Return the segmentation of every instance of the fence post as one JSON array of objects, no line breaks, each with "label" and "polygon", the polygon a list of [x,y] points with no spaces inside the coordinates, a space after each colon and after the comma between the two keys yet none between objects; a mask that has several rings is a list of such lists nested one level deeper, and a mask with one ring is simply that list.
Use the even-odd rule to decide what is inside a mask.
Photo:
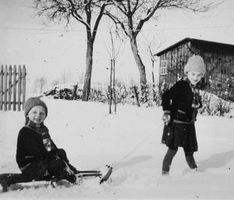
[{"label": "fence post", "polygon": [[7,111],[7,66],[5,66],[4,77],[4,111]]},{"label": "fence post", "polygon": [[11,110],[11,104],[12,90],[12,67],[10,64],[9,69],[9,71],[8,76],[9,74],[8,87],[8,110]]},{"label": "fence post", "polygon": [[20,104],[21,106],[21,66],[19,66],[18,69],[18,111],[22,110],[21,109]]},{"label": "fence post", "polygon": [[14,76],[13,81],[13,86],[14,84],[13,91],[13,110],[16,111],[16,86],[17,80],[16,82],[17,79],[16,78],[17,74],[16,69],[16,65],[14,65],[13,78]]},{"label": "fence post", "polygon": [[23,94],[22,101],[22,107],[24,111],[24,106],[26,98],[26,69],[25,65],[23,65],[22,76],[22,87],[23,85],[22,90],[22,96]]},{"label": "fence post", "polygon": [[1,65],[0,78],[0,110],[4,109],[3,108],[3,65]]}]

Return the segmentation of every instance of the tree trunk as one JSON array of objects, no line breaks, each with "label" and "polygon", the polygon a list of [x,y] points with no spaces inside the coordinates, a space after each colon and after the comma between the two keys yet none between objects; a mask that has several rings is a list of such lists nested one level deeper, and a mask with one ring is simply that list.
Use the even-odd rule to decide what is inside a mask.
[{"label": "tree trunk", "polygon": [[82,97],[82,101],[88,101],[90,92],[91,84],[92,67],[93,63],[93,43],[92,39],[88,39],[87,43],[86,60],[86,69],[84,81]]},{"label": "tree trunk", "polygon": [[143,63],[139,54],[138,53],[138,48],[136,40],[136,38],[132,37],[131,41],[130,39],[131,48],[136,64],[137,64],[140,76],[140,83],[145,86],[147,83],[145,68],[144,64]]},{"label": "tree trunk", "polygon": [[146,102],[148,101],[147,86],[147,81],[146,76],[145,67],[138,52],[138,48],[137,44],[136,39],[135,37],[132,37],[130,41],[131,45],[132,52],[136,63],[138,67],[140,75],[141,93],[141,100],[142,102]]}]

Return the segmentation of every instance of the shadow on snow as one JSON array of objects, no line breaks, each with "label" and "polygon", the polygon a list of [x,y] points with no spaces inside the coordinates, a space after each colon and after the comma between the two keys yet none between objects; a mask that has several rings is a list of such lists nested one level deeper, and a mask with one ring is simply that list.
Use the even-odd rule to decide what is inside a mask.
[{"label": "shadow on snow", "polygon": [[199,168],[202,171],[206,171],[206,169],[213,168],[219,168],[226,165],[228,163],[234,158],[234,150],[232,150],[227,152],[216,154],[215,154],[209,157],[208,159],[204,160],[198,162]]}]

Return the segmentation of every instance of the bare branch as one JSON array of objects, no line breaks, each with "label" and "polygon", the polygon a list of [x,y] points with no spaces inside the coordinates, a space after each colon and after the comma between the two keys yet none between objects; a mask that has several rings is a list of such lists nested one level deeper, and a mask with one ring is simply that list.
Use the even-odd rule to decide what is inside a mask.
[{"label": "bare branch", "polygon": [[98,26],[100,22],[101,18],[104,13],[106,5],[107,4],[103,4],[101,7],[100,11],[94,26],[93,33],[93,39],[94,41],[97,32]]},{"label": "bare branch", "polygon": [[106,10],[104,14],[105,15],[109,17],[114,23],[115,24],[117,29],[118,29],[118,25],[120,25],[121,29],[123,30],[127,37],[128,36],[129,38],[129,35],[125,25],[124,22],[123,22],[115,15],[114,15],[107,10]]},{"label": "bare branch", "polygon": [[200,0],[124,0],[120,1],[116,0],[110,0],[118,11],[120,11],[123,15],[122,17],[118,16],[114,13],[108,14],[108,17],[112,15],[112,19],[114,14],[118,20],[116,18],[115,21],[118,21],[119,24],[122,24],[121,27],[124,31],[127,36],[126,31],[127,29],[132,35],[133,34],[135,38],[141,30],[145,23],[146,22],[150,20],[155,14],[157,12],[161,10],[170,9],[185,9],[189,10],[193,12],[205,12],[213,8],[219,4],[221,3],[204,3],[204,1]]},{"label": "bare branch", "polygon": [[124,4],[123,1],[110,0],[122,13],[126,15],[128,9],[127,8]]}]

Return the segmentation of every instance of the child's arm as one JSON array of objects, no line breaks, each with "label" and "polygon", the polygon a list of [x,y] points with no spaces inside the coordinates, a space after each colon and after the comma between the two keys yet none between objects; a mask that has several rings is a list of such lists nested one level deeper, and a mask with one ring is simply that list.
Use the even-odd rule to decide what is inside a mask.
[{"label": "child's arm", "polygon": [[172,109],[171,107],[173,99],[175,96],[180,95],[181,90],[183,82],[179,81],[178,81],[168,90],[163,93],[162,98],[162,105],[163,111],[164,113],[162,118],[164,122],[165,125],[168,125],[172,119],[171,115],[172,113]]},{"label": "child's arm", "polygon": [[163,115],[162,119],[165,125],[168,125],[170,123],[171,117],[171,106],[172,92],[170,88],[169,90],[165,91],[162,96],[162,106],[164,114]]}]

